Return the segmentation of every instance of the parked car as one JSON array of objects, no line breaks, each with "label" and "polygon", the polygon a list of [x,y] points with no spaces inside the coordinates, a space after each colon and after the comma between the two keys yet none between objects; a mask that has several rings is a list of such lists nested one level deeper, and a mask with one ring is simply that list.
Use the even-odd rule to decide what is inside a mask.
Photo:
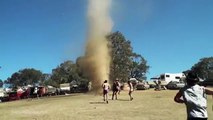
[{"label": "parked car", "polygon": [[0,88],[0,102],[8,101],[9,100],[9,96],[3,88]]},{"label": "parked car", "polygon": [[166,85],[167,90],[168,89],[179,89],[185,86],[185,83],[183,82],[172,81],[170,82]]},{"label": "parked car", "polygon": [[146,90],[150,88],[150,85],[146,82],[141,82],[137,84],[136,87],[137,90]]},{"label": "parked car", "polygon": [[47,88],[47,92],[46,90],[47,95],[54,95],[59,94],[57,92],[57,88],[56,88],[52,86],[49,86],[48,84]]},{"label": "parked car", "polygon": [[17,96],[19,100],[20,99],[27,98],[27,95],[25,91],[24,92],[24,88],[23,90],[20,86],[20,88],[18,88],[16,92],[17,92]]},{"label": "parked car", "polygon": [[70,83],[62,83],[64,84],[60,84],[60,94],[70,93],[71,89],[71,87]]},{"label": "parked car", "polygon": [[11,92],[7,93],[9,94],[9,101],[17,100],[20,99],[16,91]]},{"label": "parked car", "polygon": [[155,88],[156,87],[156,83],[155,85],[154,81],[150,81],[152,80],[148,81],[147,81],[150,87],[151,88]]}]

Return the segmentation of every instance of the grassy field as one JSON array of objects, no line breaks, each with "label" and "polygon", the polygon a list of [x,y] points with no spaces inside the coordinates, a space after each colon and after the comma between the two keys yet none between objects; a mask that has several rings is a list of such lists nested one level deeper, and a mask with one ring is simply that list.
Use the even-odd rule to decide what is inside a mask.
[{"label": "grassy field", "polygon": [[[109,100],[109,104],[105,104],[102,100],[102,96],[97,96],[90,94],[75,94],[67,96],[61,96],[47,97],[39,99],[28,100],[24,100],[2,103],[0,103],[0,120],[185,120],[186,116],[185,105],[183,104],[178,104],[173,101],[173,97],[177,91],[170,90],[162,91],[155,91],[153,89],[145,91],[135,91],[133,94],[134,100],[129,102],[129,98],[127,92],[123,91],[121,93],[118,100]],[[212,107],[213,101],[211,97],[212,96],[208,96],[208,110],[209,120],[213,120],[213,114]]]}]

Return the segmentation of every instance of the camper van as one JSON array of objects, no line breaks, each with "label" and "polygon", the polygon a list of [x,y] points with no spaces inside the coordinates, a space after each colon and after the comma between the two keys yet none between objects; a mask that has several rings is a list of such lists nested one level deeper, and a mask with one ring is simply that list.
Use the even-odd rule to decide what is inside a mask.
[{"label": "camper van", "polygon": [[167,84],[172,81],[180,82],[180,80],[184,77],[186,76],[182,73],[163,73],[165,74],[161,74],[159,80],[160,78],[161,82],[165,82]]}]

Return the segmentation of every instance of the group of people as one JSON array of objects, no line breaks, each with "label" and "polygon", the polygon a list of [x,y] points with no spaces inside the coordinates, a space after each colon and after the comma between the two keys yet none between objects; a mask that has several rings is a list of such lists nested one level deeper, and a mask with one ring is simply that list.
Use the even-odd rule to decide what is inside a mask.
[{"label": "group of people", "polygon": [[[121,84],[120,86],[119,80],[116,79],[113,83],[112,88],[113,93],[112,94],[112,100],[116,99],[117,101],[117,95],[120,94],[121,88]],[[107,80],[106,79],[102,85],[103,91],[103,100],[107,102],[105,103],[108,103],[108,94],[111,87],[110,86]],[[133,100],[132,93],[134,89],[133,90],[133,86],[131,82],[132,81],[128,81],[129,91],[129,95],[131,102]]]},{"label": "group of people", "polygon": [[[186,86],[180,89],[177,93],[174,98],[174,101],[178,103],[185,103],[186,107],[187,115],[187,120],[206,120],[208,119],[207,108],[207,95],[212,95],[212,99],[213,97],[213,90],[207,88],[199,85],[197,83],[199,82],[199,78],[197,74],[195,72],[191,71],[186,75]],[[107,104],[108,102],[108,94],[110,87],[107,80],[105,80],[102,87],[103,87],[103,92],[104,102],[105,100]],[[113,89],[112,100],[114,99],[114,96],[116,100],[117,98],[117,93],[119,93],[120,89],[120,84],[118,80],[117,80],[113,82],[112,91]],[[130,100],[133,100],[132,94],[133,90],[133,86],[131,82],[129,80],[128,82],[129,88],[129,92]]]}]

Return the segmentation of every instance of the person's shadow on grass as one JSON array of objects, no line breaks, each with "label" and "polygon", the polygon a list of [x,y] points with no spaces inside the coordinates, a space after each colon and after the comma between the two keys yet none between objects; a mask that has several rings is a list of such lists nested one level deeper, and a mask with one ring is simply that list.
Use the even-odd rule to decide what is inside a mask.
[{"label": "person's shadow on grass", "polygon": [[128,99],[117,99],[117,101],[131,101]]},{"label": "person's shadow on grass", "polygon": [[106,102],[102,101],[99,101],[95,102],[88,102],[91,104],[108,104]]}]

